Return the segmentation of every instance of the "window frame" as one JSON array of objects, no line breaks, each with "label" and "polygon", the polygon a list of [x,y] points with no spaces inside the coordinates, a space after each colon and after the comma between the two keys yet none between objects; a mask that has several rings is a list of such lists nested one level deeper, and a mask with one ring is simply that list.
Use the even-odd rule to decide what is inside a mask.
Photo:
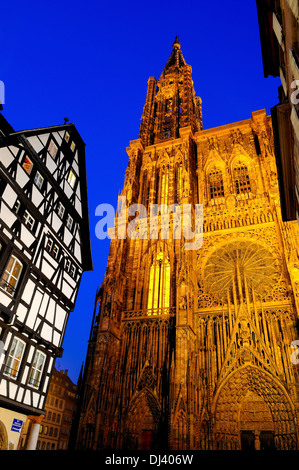
[{"label": "window frame", "polygon": [[248,166],[244,163],[239,163],[233,167],[233,177],[235,189],[237,195],[252,193],[250,174]]},{"label": "window frame", "polygon": [[56,261],[59,255],[59,245],[56,245],[58,244],[54,242],[52,249],[52,253],[51,251],[52,256]]},{"label": "window frame", "polygon": [[[45,353],[40,350],[36,349],[33,360],[31,366],[28,378],[28,385],[36,389],[39,389],[47,357]],[[34,361],[36,360],[37,364],[39,362],[39,358],[41,356],[43,357],[43,361],[41,365],[41,369],[38,369],[38,368],[34,366]],[[35,359],[37,355],[39,357],[36,359]],[[36,378],[37,375],[37,380]]]},{"label": "window frame", "polygon": [[43,186],[44,182],[44,178],[41,173],[37,170],[35,175],[34,178],[34,183],[39,190],[41,190]]},{"label": "window frame", "polygon": [[[11,254],[8,259],[4,269],[1,276],[0,283],[0,288],[8,294],[12,296],[13,297],[17,290],[18,285],[23,271],[24,265],[21,261],[16,255],[12,254]],[[21,269],[20,268],[17,278],[13,273],[17,261],[20,265]],[[5,281],[5,286],[1,285],[3,280],[3,275],[4,277],[5,273],[8,273],[8,277]],[[7,268],[12,258],[14,259],[11,266],[10,270],[8,272]],[[12,278],[16,281],[14,285],[13,286],[10,282],[11,278]],[[11,292],[8,291],[10,290]]]},{"label": "window frame", "polygon": [[[14,379],[17,379],[24,354],[26,347],[26,342],[16,336],[14,336],[11,342],[10,347],[7,353],[7,358],[4,365],[3,375],[7,376]],[[22,348],[21,353],[19,357],[16,357],[15,353],[17,353],[19,344],[22,344]],[[10,354],[13,347],[15,340],[17,344],[14,349],[14,351],[13,355]],[[10,367],[10,365],[15,363],[16,360],[17,362],[17,368],[13,367],[14,368]],[[8,369],[12,372],[9,372],[5,369]],[[13,375],[12,371],[15,371]],[[8,363],[9,361],[9,365],[8,367]]]},{"label": "window frame", "polygon": [[[49,144],[48,147],[47,151],[53,160],[55,161],[58,151],[59,148],[58,147],[53,139],[51,139]],[[53,153],[53,149],[54,147],[54,151]]]},{"label": "window frame", "polygon": [[70,272],[71,264],[72,264],[69,258],[66,258],[65,261],[65,271],[69,273]]},{"label": "window frame", "polygon": [[69,271],[70,276],[74,279],[75,279],[77,270],[76,271],[76,266],[73,264],[71,264]]},{"label": "window frame", "polygon": [[[34,166],[34,164],[30,158],[26,155],[25,155],[23,159],[22,166],[22,167],[27,174],[30,175]],[[29,172],[26,168],[27,165],[29,165],[29,163],[26,163],[26,161],[27,159],[30,163]]]},{"label": "window frame", "polygon": [[32,232],[34,232],[35,223],[36,221],[35,219],[30,212],[26,209],[25,209],[22,221],[25,226]]},{"label": "window frame", "polygon": [[[65,214],[65,206],[60,202],[62,201],[58,201],[57,206],[56,212],[58,216],[62,221]],[[60,209],[63,208],[63,211]]]},{"label": "window frame", "polygon": [[147,309],[154,312],[162,309],[166,309],[170,307],[171,297],[171,266],[169,257],[163,252],[158,252],[153,259],[150,267],[148,283],[148,288]]},{"label": "window frame", "polygon": [[13,206],[12,209],[14,213],[15,214],[17,215],[18,214],[22,204],[20,199],[18,197],[15,201]]},{"label": "window frame", "polygon": [[[47,243],[45,247],[45,249],[49,254],[52,257],[56,260],[58,258],[60,249],[59,245],[55,242],[53,238],[49,237]],[[57,249],[57,250],[55,249],[56,247]]]},{"label": "window frame", "polygon": [[67,214],[66,219],[66,227],[67,227],[69,231],[71,231],[73,227],[74,221],[73,217],[69,214]]},{"label": "window frame", "polygon": [[220,168],[216,168],[209,171],[208,177],[209,199],[211,200],[215,200],[215,199],[224,197],[225,195],[224,187],[223,172]]},{"label": "window frame", "polygon": [[69,171],[67,179],[67,181],[70,187],[74,190],[76,185],[78,176],[77,175],[73,168],[72,167]]}]

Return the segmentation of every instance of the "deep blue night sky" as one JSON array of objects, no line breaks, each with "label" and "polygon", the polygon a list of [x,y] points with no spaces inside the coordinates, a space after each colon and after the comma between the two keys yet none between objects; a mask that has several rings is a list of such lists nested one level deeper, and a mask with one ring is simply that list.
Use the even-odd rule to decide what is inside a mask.
[{"label": "deep blue night sky", "polygon": [[90,229],[94,270],[83,275],[75,309],[70,317],[63,346],[64,354],[55,364],[60,369],[68,369],[70,378],[76,383],[85,356],[93,311],[95,293],[103,278],[108,255],[109,240],[99,241],[95,236],[95,209],[98,204],[105,203],[116,205],[118,193],[123,186],[125,169],[128,161],[126,150],[130,140],[138,138],[140,120],[146,96],[147,81],[150,76],[159,77],[170,55],[174,38],[178,35],[186,62],[192,66],[196,94],[203,99],[203,128],[210,128],[252,117],[250,112],[265,108],[269,115],[271,106],[277,103],[279,79],[264,78],[255,0],[232,0],[228,2],[199,0],[181,2],[161,0],[157,2],[135,1],[119,2],[46,0],[25,2],[17,0],[13,2],[4,2],[1,7],[0,53],[1,60],[0,79],[5,83],[5,102],[3,114],[16,131],[62,124],[66,115],[74,123],[86,144]]}]

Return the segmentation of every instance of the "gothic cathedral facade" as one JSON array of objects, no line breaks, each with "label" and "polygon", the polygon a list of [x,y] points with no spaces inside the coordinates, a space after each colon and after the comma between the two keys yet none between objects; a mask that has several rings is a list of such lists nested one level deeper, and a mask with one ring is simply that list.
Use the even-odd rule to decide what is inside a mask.
[{"label": "gothic cathedral facade", "polygon": [[[127,209],[131,204],[142,204],[147,210],[146,223],[152,204],[203,206],[202,245],[197,249],[185,249],[186,238],[173,236],[173,216],[169,216],[170,224],[169,237],[157,236],[116,236],[112,239],[105,278],[96,296],[95,309],[85,366],[76,447],[80,449],[138,449],[206,450],[256,448],[298,449],[299,389],[298,330],[299,294],[298,225],[296,221],[282,222],[271,120],[264,110],[254,111],[249,119],[210,129],[203,129],[201,99],[195,96],[190,67],[184,59],[177,37],[170,56],[159,80],[150,77],[138,140],[131,141],[127,151],[129,160],[121,196],[126,198]],[[133,219],[128,212],[126,224]],[[163,206],[158,215],[159,219],[163,216]]]}]

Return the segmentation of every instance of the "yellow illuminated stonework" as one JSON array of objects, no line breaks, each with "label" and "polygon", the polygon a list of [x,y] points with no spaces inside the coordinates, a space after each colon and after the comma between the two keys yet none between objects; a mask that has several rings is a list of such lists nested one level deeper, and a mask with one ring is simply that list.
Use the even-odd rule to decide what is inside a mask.
[{"label": "yellow illuminated stonework", "polygon": [[96,296],[95,318],[89,343],[80,424],[77,441],[78,449],[171,449],[175,450],[260,449],[298,449],[299,395],[299,364],[292,360],[292,343],[298,339],[299,264],[298,225],[296,221],[283,222],[281,216],[271,119],[264,110],[254,111],[248,119],[210,129],[202,129],[201,99],[195,96],[190,66],[186,64],[177,38],[169,59],[159,79],[150,76],[138,139],[131,141],[127,151],[129,159],[121,196],[126,196],[128,204],[139,203],[145,206],[149,215],[150,204],[203,205],[203,243],[199,250],[185,250],[184,238],[173,238],[171,222],[169,238],[159,237],[112,239],[105,279]]},{"label": "yellow illuminated stonework", "polygon": [[168,259],[164,260],[163,253],[159,253],[153,264],[151,266],[150,271],[150,275],[148,297],[148,310],[163,308],[168,308],[170,299],[170,264]]}]

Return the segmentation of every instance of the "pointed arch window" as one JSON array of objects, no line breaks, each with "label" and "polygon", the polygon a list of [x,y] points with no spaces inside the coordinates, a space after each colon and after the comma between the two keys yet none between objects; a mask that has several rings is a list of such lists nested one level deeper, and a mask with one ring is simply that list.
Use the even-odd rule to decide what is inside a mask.
[{"label": "pointed arch window", "polygon": [[170,304],[170,263],[169,258],[163,255],[163,253],[159,253],[152,263],[150,270],[149,288],[148,297],[148,309],[168,308]]},{"label": "pointed arch window", "polygon": [[142,182],[142,187],[141,200],[144,206],[147,208],[149,203],[150,193],[150,183],[148,179],[148,171],[146,170],[143,171]]},{"label": "pointed arch window", "polygon": [[215,169],[210,172],[209,177],[210,197],[212,199],[219,197],[223,197],[224,195],[224,191],[223,180],[222,171],[219,169]]},{"label": "pointed arch window", "polygon": [[182,165],[179,165],[177,168],[176,174],[177,186],[177,202],[180,203],[181,203],[183,194],[183,179],[182,181],[183,176],[182,169]]},{"label": "pointed arch window", "polygon": [[237,194],[239,194],[251,192],[251,187],[249,174],[247,165],[239,165],[234,168],[233,173],[235,184]]},{"label": "pointed arch window", "polygon": [[[158,173],[156,177],[156,195],[157,195],[156,199],[156,203],[160,205],[163,204],[168,204],[169,181],[168,171],[167,167],[163,170],[162,170],[160,174]],[[164,212],[162,209],[162,213]]]},{"label": "pointed arch window", "polygon": [[165,171],[162,176],[161,183],[161,192],[160,203],[163,204],[167,204],[168,202],[168,172]]}]

